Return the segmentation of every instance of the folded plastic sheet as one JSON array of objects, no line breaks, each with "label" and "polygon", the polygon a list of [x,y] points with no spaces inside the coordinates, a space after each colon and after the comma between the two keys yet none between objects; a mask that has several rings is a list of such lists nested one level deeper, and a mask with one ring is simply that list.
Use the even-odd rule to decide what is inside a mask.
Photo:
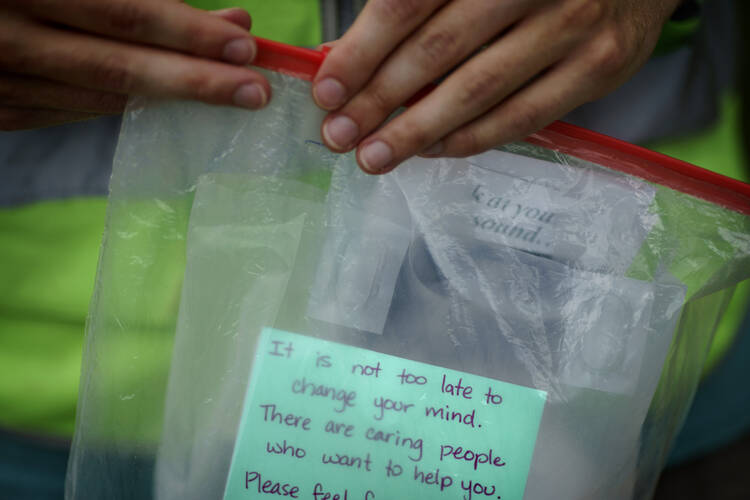
[{"label": "folded plastic sheet", "polygon": [[[307,81],[268,71],[275,95],[268,109],[254,113],[193,103],[133,100],[127,109],[115,159],[105,235],[87,332],[76,431],[68,475],[66,499],[156,499],[323,498],[322,486],[347,494],[349,498],[643,499],[651,496],[673,438],[690,404],[715,327],[737,284],[750,276],[750,206],[746,186],[675,169],[669,160],[622,147],[560,125],[522,142],[466,159],[412,159],[385,177],[362,174],[351,155],[332,155],[318,141],[323,113],[312,103]],[[258,420],[255,381],[311,376],[303,365],[319,347],[350,355],[375,352],[388,362],[444,371],[442,383],[432,380],[409,401],[421,412],[420,401],[439,389],[445,397],[447,374],[459,374],[467,380],[506,387],[504,425],[519,429],[515,434],[489,424],[482,439],[493,453],[514,450],[497,470],[448,462],[447,441],[472,442],[471,430],[405,414],[391,422],[390,432],[419,433],[421,457],[400,482],[385,475],[377,442],[356,449],[373,463],[347,472],[320,463],[337,438],[321,431],[289,430],[281,456],[261,447],[240,455],[250,441],[271,436],[274,414]],[[317,345],[282,372],[261,357],[273,332],[289,332]],[[348,416],[353,430],[377,424],[363,395]],[[543,399],[535,422],[509,400],[516,393]],[[487,415],[493,397],[491,386],[485,402],[475,398],[473,415]],[[303,457],[288,455],[286,446],[303,437],[308,444]],[[448,478],[435,490],[426,474],[438,465]],[[292,404],[293,396],[279,394],[273,405]],[[306,469],[316,471],[318,483],[303,476]],[[349,385],[364,395],[371,385]]]}]

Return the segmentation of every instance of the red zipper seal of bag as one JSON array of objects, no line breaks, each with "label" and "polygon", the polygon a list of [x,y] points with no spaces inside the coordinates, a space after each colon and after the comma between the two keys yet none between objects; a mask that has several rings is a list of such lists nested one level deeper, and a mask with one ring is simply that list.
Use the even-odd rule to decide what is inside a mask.
[{"label": "red zipper seal of bag", "polygon": [[[714,203],[750,216],[750,184],[745,183],[642,147],[564,122],[557,121],[529,137],[524,141],[659,184]],[[313,80],[329,49],[315,50],[298,47],[256,37],[258,50],[254,65],[309,81]],[[421,90],[407,102],[407,106],[416,102],[434,89],[434,84]]]}]

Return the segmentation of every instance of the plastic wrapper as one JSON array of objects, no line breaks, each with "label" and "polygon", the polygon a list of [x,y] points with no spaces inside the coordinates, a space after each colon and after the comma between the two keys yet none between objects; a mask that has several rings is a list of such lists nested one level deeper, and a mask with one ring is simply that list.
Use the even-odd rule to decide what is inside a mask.
[{"label": "plastic wrapper", "polygon": [[320,144],[319,129],[324,114],[314,106],[306,80],[269,70],[275,97],[267,109],[256,113],[192,103],[134,99],[127,109],[115,159],[106,229],[87,333],[76,429],[66,488],[67,500],[299,498],[328,499],[462,498],[543,499],[649,499],[695,390],[715,327],[737,284],[750,276],[750,203],[747,185],[560,123],[522,142],[466,159],[412,159],[387,176],[368,176],[358,169],[352,155],[333,155]]}]

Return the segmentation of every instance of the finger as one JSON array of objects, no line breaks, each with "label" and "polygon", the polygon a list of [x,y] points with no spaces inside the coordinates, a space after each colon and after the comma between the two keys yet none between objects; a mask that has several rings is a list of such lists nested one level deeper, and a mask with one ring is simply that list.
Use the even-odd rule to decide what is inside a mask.
[{"label": "finger", "polygon": [[36,109],[5,107],[0,106],[0,131],[8,131],[32,129],[81,121],[98,117],[100,115],[81,112],[40,109]]},{"label": "finger", "polygon": [[[79,0],[59,3],[58,8],[51,8],[49,0],[6,0],[36,17],[112,38],[164,47],[204,57],[219,59],[236,64],[249,64],[254,57],[257,49],[254,42],[246,29],[222,18],[178,2],[143,0]],[[233,19],[238,17],[238,13],[226,14]]]},{"label": "finger", "polygon": [[229,8],[227,9],[222,9],[214,11],[210,11],[209,14],[213,15],[239,26],[246,31],[250,31],[252,24],[252,20],[248,12],[240,8]]},{"label": "finger", "polygon": [[583,104],[602,97],[614,89],[631,74],[637,70],[640,61],[627,59],[615,45],[599,44],[598,49],[590,51],[581,50],[559,65],[537,81],[525,88],[479,119],[453,132],[431,147],[426,156],[461,157],[473,155],[504,144],[524,139]]},{"label": "finger", "polygon": [[[426,85],[446,73],[488,41],[504,30],[540,1],[520,2],[487,2],[483,0],[466,0],[449,4],[436,14],[392,54],[363,89],[332,117],[326,121],[322,135],[328,147],[335,151],[345,151],[352,148],[359,139],[372,131],[405,102]],[[466,26],[471,26],[472,30],[466,30]]]},{"label": "finger", "polygon": [[258,73],[247,68],[193,57],[149,47],[132,45],[78,33],[18,21],[5,23],[8,28],[0,33],[0,68],[5,68],[7,72],[37,76],[86,88],[124,94],[134,94],[198,100],[214,104],[232,104],[253,109],[264,106],[271,94],[269,83]]},{"label": "finger", "polygon": [[[361,142],[357,155],[360,165],[365,170],[372,173],[389,170],[405,159],[424,150],[452,131],[483,114],[551,66],[561,60],[580,44],[587,31],[586,25],[596,22],[597,13],[593,16],[561,16],[556,6],[526,18],[495,43],[474,57],[449,76],[438,88],[404,113]],[[549,32],[556,33],[554,45],[549,43]],[[566,26],[570,21],[575,26]]]},{"label": "finger", "polygon": [[74,111],[86,113],[101,114],[114,114],[122,112],[127,100],[127,96],[120,94],[92,90],[60,83],[35,77],[6,74],[0,74],[0,107],[8,107]]},{"label": "finger", "polygon": [[313,83],[313,96],[317,104],[324,109],[335,109],[343,105],[346,100],[360,90],[370,78],[380,63],[409,35],[448,0],[370,0],[352,26],[337,43],[323,63]]}]

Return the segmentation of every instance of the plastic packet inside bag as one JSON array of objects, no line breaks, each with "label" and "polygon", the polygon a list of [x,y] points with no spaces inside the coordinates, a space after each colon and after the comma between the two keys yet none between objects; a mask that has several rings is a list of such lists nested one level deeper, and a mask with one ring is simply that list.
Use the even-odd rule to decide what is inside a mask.
[{"label": "plastic packet inside bag", "polygon": [[467,159],[411,160],[389,175],[374,177],[361,173],[351,155],[332,155],[318,141],[323,114],[312,102],[307,81],[268,71],[275,97],[267,109],[254,113],[193,103],[134,100],[126,113],[115,160],[105,237],[87,334],[75,439],[69,467],[66,499],[242,499],[248,498],[379,499],[387,498],[648,499],[698,382],[712,334],[736,284],[750,277],[750,206],[746,195],[671,171],[657,161],[552,130],[529,140]]}]

